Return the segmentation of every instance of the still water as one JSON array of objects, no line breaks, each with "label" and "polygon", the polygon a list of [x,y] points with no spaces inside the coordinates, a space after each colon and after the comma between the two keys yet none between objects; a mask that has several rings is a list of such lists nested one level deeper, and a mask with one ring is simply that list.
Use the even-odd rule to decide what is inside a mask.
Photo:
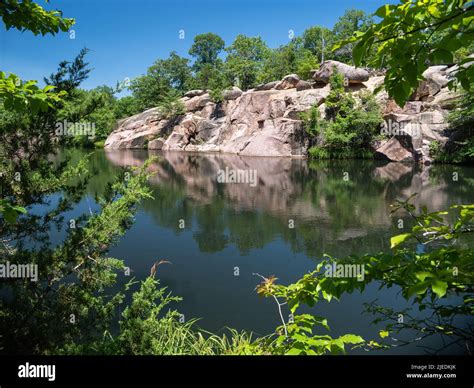
[{"label": "still water", "polygon": [[[269,334],[280,324],[277,307],[273,300],[260,298],[254,290],[260,280],[255,273],[265,276],[275,275],[282,284],[293,282],[314,268],[323,255],[340,256],[388,251],[390,236],[404,232],[397,228],[399,219],[403,219],[407,230],[411,221],[404,215],[390,216],[390,205],[397,199],[405,199],[414,193],[419,193],[414,202],[417,206],[426,205],[429,210],[441,210],[455,204],[474,203],[474,167],[434,166],[424,169],[392,163],[382,164],[371,161],[334,161],[319,163],[283,158],[265,158],[228,155],[176,153],[160,153],[144,151],[99,151],[92,153],[90,166],[94,174],[88,188],[88,194],[71,213],[72,217],[96,208],[94,199],[124,166],[140,166],[149,156],[159,156],[159,160],[150,167],[154,174],[149,183],[155,199],[144,201],[140,206],[133,226],[111,251],[111,256],[125,260],[136,278],[144,280],[154,262],[165,259],[173,264],[159,266],[158,273],[161,283],[184,300],[175,307],[188,319],[200,317],[199,326],[219,334],[229,327],[252,331],[258,335]],[[328,318],[332,337],[349,332],[377,340],[380,326],[370,324],[375,317],[363,312],[363,303],[375,301],[387,307],[402,309],[408,305],[396,289],[378,290],[378,285],[372,283],[364,292],[345,296],[339,301],[321,302],[310,311]],[[257,184],[217,182],[218,171],[227,170],[255,171]],[[422,354],[422,348],[411,345],[403,348],[393,348],[387,353]],[[89,151],[74,150],[71,154],[73,160],[78,160]]]}]

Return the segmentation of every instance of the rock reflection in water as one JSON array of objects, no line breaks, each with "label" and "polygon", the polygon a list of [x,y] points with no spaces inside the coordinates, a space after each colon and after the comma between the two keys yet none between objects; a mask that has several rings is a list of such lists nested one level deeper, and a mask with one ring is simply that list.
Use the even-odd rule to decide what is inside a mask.
[{"label": "rock reflection in water", "polygon": [[[226,154],[193,154],[180,152],[154,153],[146,151],[107,151],[106,158],[116,166],[140,166],[150,156],[159,156],[159,161],[151,165],[150,169],[155,175],[151,177],[150,182],[156,194],[154,201],[147,201],[142,205],[160,225],[179,231],[176,220],[181,219],[191,222],[194,218],[197,230],[194,235],[200,246],[206,250],[221,249],[233,242],[244,252],[279,238],[289,243],[294,252],[302,252],[316,259],[328,251],[346,254],[386,249],[389,235],[396,233],[396,220],[389,216],[391,204],[397,199],[404,199],[415,193],[419,193],[414,202],[418,206],[427,205],[429,209],[438,210],[457,202],[454,185],[446,183],[446,179],[429,180],[432,169],[419,170],[416,166],[397,163],[376,163],[372,161],[346,161],[310,162],[301,159],[281,158],[248,157]],[[219,183],[217,179],[218,171],[227,169],[232,170],[256,171],[258,183],[255,188],[246,183]],[[397,216],[410,223],[405,213]],[[289,228],[290,220],[295,224],[294,229]],[[341,246],[340,241],[353,242]],[[217,244],[209,244],[209,240],[214,240]]]}]

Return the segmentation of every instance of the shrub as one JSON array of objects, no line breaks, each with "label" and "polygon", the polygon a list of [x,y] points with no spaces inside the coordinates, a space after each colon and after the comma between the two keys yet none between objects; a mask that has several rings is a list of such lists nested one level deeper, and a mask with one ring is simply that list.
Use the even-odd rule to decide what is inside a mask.
[{"label": "shrub", "polygon": [[174,96],[166,96],[166,98],[164,98],[163,102],[158,105],[160,106],[158,106],[163,114],[168,118],[175,116],[183,115],[185,112],[185,107],[181,100]]},{"label": "shrub", "polygon": [[301,79],[308,80],[311,78],[312,72],[315,68],[316,70],[319,66],[316,57],[308,50],[303,50],[300,54],[296,59],[296,73]]},{"label": "shrub", "polygon": [[219,103],[223,101],[224,100],[223,95],[223,90],[221,89],[211,89],[209,93],[211,100],[215,103]]},{"label": "shrub", "polygon": [[300,114],[300,118],[303,122],[304,129],[309,136],[315,137],[320,134],[321,120],[321,116],[319,110],[317,106],[313,106],[309,111],[301,112]]},{"label": "shrub", "polygon": [[360,91],[358,101],[350,94],[345,91],[343,74],[334,73],[330,80],[331,90],[326,100],[326,120],[322,121],[317,120],[317,133],[313,133],[315,126],[311,126],[311,120],[309,121],[310,135],[320,135],[320,139],[317,146],[311,148],[309,154],[314,158],[366,158],[371,156],[371,145],[373,138],[382,122],[381,112],[371,92]]}]

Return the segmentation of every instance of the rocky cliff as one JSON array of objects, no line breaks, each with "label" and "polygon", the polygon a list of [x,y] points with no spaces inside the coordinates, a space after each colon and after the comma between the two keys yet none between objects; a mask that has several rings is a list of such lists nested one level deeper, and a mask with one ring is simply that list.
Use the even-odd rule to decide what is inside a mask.
[{"label": "rocky cliff", "polygon": [[[118,122],[117,127],[108,137],[105,144],[105,149],[139,149],[143,148],[182,151],[216,152],[255,156],[305,157],[309,143],[299,113],[317,105],[324,117],[324,102],[330,90],[328,80],[335,68],[347,78],[347,90],[356,96],[361,90],[366,89],[372,92],[383,83],[383,76],[370,74],[365,70],[328,60],[314,74],[311,82],[301,80],[294,74],[286,76],[280,81],[271,82],[243,92],[237,87],[224,91],[222,103],[213,102],[208,92],[201,90],[188,91],[181,100],[185,108],[185,114],[166,118],[157,107]],[[456,96],[446,87],[455,68],[446,66],[433,66],[424,73],[425,80],[402,110],[383,91],[375,95],[384,115],[385,127],[380,129],[389,139],[374,145],[380,158],[395,161],[413,161],[419,159],[429,162],[429,143],[435,140],[445,143],[446,116]]]}]

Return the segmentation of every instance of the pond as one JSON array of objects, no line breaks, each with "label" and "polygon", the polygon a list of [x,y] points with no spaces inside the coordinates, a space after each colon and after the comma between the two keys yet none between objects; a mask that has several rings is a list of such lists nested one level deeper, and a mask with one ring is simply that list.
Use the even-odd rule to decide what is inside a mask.
[{"label": "pond", "polygon": [[[397,199],[405,199],[415,192],[414,204],[427,206],[429,210],[440,210],[456,204],[474,203],[474,168],[453,166],[416,167],[393,163],[386,164],[372,161],[341,161],[311,162],[301,159],[246,157],[218,154],[160,153],[142,150],[125,150],[109,151],[97,150],[91,156],[91,169],[95,172],[87,189],[88,194],[69,215],[73,217],[97,208],[94,199],[124,166],[141,166],[149,156],[158,156],[159,160],[150,167],[154,173],[149,182],[154,198],[141,203],[132,227],[110,252],[113,257],[123,259],[135,278],[144,279],[155,262],[163,259],[172,263],[159,266],[157,274],[162,283],[184,300],[176,306],[186,319],[199,318],[199,327],[221,334],[228,327],[248,330],[260,335],[270,334],[280,323],[277,307],[273,300],[260,298],[254,290],[261,279],[256,274],[266,276],[275,275],[282,284],[293,282],[315,267],[324,254],[339,257],[351,254],[375,253],[389,250],[390,237],[409,229],[411,221],[405,214],[390,217],[390,205]],[[376,341],[381,327],[370,324],[375,317],[363,312],[363,303],[377,300],[381,305],[400,309],[409,305],[395,288],[379,290],[377,284],[371,284],[364,292],[345,296],[339,301],[318,303],[311,311],[327,318],[333,336],[350,332]],[[390,354],[422,354],[424,350],[415,345],[389,349]],[[70,152],[73,162],[91,151],[74,150]],[[463,352],[458,349],[449,349],[448,353]],[[429,340],[435,345],[439,338]]]}]

